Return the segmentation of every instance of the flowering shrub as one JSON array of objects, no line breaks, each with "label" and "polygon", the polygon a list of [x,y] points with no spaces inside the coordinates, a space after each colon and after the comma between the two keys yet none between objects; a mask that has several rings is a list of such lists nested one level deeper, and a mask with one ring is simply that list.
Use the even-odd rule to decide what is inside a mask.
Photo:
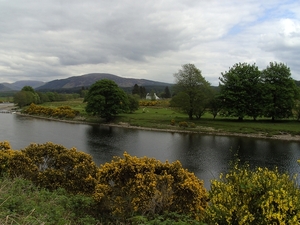
[{"label": "flowering shrub", "polygon": [[196,127],[195,123],[191,123],[188,125],[192,128],[196,128]]},{"label": "flowering shrub", "polygon": [[170,102],[169,100],[165,100],[159,99],[161,100],[140,100],[139,102],[139,106],[151,106],[149,107],[153,106],[168,107],[170,106]]},{"label": "flowering shrub", "polygon": [[28,179],[32,179],[34,178],[37,171],[37,168],[33,165],[31,160],[22,153],[19,151],[15,151],[10,149],[0,150],[0,175],[3,176],[4,174],[12,178],[16,177],[21,176]]},{"label": "flowering shrub", "polygon": [[294,180],[290,179],[289,175],[285,174],[280,174],[276,168],[273,172],[266,168],[258,168],[253,171],[249,169],[249,166],[239,167],[236,162],[230,172],[224,176],[222,174],[220,181],[214,179],[211,183],[210,198],[210,205],[207,211],[208,220],[214,224],[289,224],[300,224],[300,192]]},{"label": "flowering shrub", "polygon": [[181,121],[183,122],[179,122],[179,127],[183,127],[184,128],[188,127],[188,123],[185,121]]},{"label": "flowering shrub", "polygon": [[123,218],[131,217],[133,214],[146,215],[162,214],[164,211],[181,213],[189,215],[197,219],[201,219],[207,206],[208,196],[207,192],[203,185],[203,181],[201,181],[193,174],[182,168],[182,165],[177,161],[173,163],[163,163],[154,159],[145,157],[141,158],[133,157],[124,152],[124,158],[116,157],[109,163],[105,163],[99,170],[99,183],[96,188],[94,198],[103,206],[103,210],[106,210],[116,217]]},{"label": "flowering shrub", "polygon": [[93,161],[92,157],[88,154],[82,152],[78,152],[75,148],[68,149],[61,145],[57,145],[50,142],[43,144],[31,144],[26,148],[21,150],[22,153],[32,160],[33,164],[37,167],[38,172],[35,180],[32,180],[37,184],[52,190],[61,187],[73,193],[93,194],[97,180],[96,176],[98,171],[98,168]]},{"label": "flowering shrub", "polygon": [[176,122],[173,118],[170,123],[170,125],[175,126]]},{"label": "flowering shrub", "polygon": [[[11,150],[8,142],[0,142],[0,146],[3,150],[0,151],[0,175],[7,174],[11,177],[21,176],[32,181],[38,185],[53,190],[59,188],[64,188],[68,191],[74,193],[92,194],[94,192],[97,181],[97,176],[98,168],[93,161],[91,156],[83,152],[79,152],[74,148],[68,149],[61,145],[56,145],[50,142],[43,144],[31,144],[21,151]],[[6,146],[4,150],[2,146]]]},{"label": "flowering shrub", "polygon": [[0,142],[0,150],[6,150],[11,149],[11,146],[9,142],[7,141],[4,141]]},{"label": "flowering shrub", "polygon": [[139,102],[139,106],[156,106],[158,103],[158,101],[154,100],[155,101],[149,100],[142,100],[140,101]]},{"label": "flowering shrub", "polygon": [[74,118],[77,114],[78,116],[79,112],[75,110],[71,109],[71,107],[67,106],[61,106],[57,108],[52,108],[40,106],[36,105],[32,103],[25,111],[24,109],[24,113],[27,113],[31,115],[38,115],[49,116],[59,118]]}]

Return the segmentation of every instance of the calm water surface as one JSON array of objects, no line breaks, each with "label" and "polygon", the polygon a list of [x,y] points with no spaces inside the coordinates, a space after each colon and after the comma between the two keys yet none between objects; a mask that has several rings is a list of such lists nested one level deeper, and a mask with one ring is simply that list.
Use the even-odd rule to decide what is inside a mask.
[{"label": "calm water surface", "polygon": [[296,174],[300,173],[300,166],[296,163],[300,156],[300,142],[260,139],[241,137],[230,137],[213,135],[185,134],[129,129],[122,128],[80,124],[65,123],[20,116],[15,114],[0,114],[0,141],[6,140],[9,141],[13,149],[20,149],[25,147],[32,143],[41,143],[50,142],[63,145],[68,148],[75,147],[80,151],[91,154],[95,162],[99,165],[111,161],[113,156],[122,156],[125,150],[130,154],[140,157],[143,156],[153,157],[162,161],[167,161],[171,162],[178,160],[182,163],[184,167],[195,173],[201,179],[205,180],[205,187],[209,189],[210,180],[219,177],[220,173],[228,171],[228,162],[233,159],[236,152],[242,161],[248,161],[251,166],[258,166],[272,168],[277,166],[280,171]]}]

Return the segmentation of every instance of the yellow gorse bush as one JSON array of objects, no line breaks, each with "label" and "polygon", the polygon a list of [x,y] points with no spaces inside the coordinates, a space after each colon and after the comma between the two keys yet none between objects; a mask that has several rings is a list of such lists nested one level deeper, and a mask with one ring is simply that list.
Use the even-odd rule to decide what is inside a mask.
[{"label": "yellow gorse bush", "polygon": [[[32,181],[39,186],[47,188],[51,190],[59,188],[63,188],[72,193],[93,194],[98,180],[97,178],[98,168],[93,161],[92,157],[88,154],[82,152],[78,152],[75,148],[68,149],[61,145],[57,145],[50,142],[43,144],[31,144],[27,147],[19,151],[8,149],[10,146],[8,142],[0,142],[1,146],[3,150],[0,150],[0,170],[1,174],[7,174],[11,177],[21,176]],[[2,146],[6,146],[4,150]]]},{"label": "yellow gorse bush", "polygon": [[79,112],[75,110],[71,109],[71,107],[67,106],[61,106],[57,108],[52,108],[41,106],[36,105],[33,103],[23,112],[31,115],[35,115],[48,116],[58,118],[74,118],[77,114],[78,116]]},{"label": "yellow gorse bush", "polygon": [[214,224],[237,224],[241,225],[256,224],[300,224],[300,191],[296,184],[295,179],[291,179],[289,175],[285,174],[280,174],[277,169],[273,170],[272,171],[266,168],[258,168],[255,170],[250,170],[249,165],[239,167],[236,162],[228,174],[220,176],[220,180],[214,180],[211,182],[210,199],[210,205],[207,211],[207,219]]},{"label": "yellow gorse bush", "polygon": [[182,166],[179,161],[171,163],[166,162],[162,163],[156,159],[145,157],[140,158],[131,156],[125,152],[124,158],[116,157],[109,163],[102,165],[99,170],[99,183],[96,187],[94,198],[103,206],[103,210],[107,210],[117,217],[124,218],[137,214],[142,215],[147,215],[160,214],[166,211],[187,214],[192,216],[197,219],[201,219],[207,206],[208,194],[203,185],[203,181],[199,180],[195,175],[182,168]]},{"label": "yellow gorse bush", "polygon": [[20,151],[30,158],[38,170],[38,174],[34,182],[41,186],[51,189],[56,189],[61,187],[73,193],[93,194],[97,180],[97,176],[98,168],[93,161],[92,157],[88,154],[78,151],[74,148],[68,149],[61,145],[54,144],[50,142],[43,144],[31,144]]}]

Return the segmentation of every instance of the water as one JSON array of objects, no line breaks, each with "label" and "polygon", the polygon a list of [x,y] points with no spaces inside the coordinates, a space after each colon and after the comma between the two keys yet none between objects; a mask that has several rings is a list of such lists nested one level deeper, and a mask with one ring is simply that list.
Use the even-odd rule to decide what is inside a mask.
[{"label": "water", "polygon": [[300,167],[297,162],[300,157],[300,142],[290,141],[259,139],[243,137],[230,137],[214,135],[186,134],[129,129],[94,125],[66,123],[20,116],[15,114],[0,114],[0,141],[6,140],[9,141],[13,149],[23,149],[31,143],[44,143],[49,141],[54,143],[63,145],[68,148],[75,147],[80,151],[91,154],[97,165],[110,161],[115,156],[122,156],[125,150],[132,155],[140,157],[144,156],[153,157],[163,162],[167,161],[172,162],[179,159],[183,166],[205,182],[205,187],[209,189],[210,180],[219,177],[220,173],[225,173],[228,169],[228,163],[233,160],[235,153],[243,161],[248,161],[252,167],[258,166],[272,168],[277,167],[280,171],[292,174],[298,174],[300,171]]}]

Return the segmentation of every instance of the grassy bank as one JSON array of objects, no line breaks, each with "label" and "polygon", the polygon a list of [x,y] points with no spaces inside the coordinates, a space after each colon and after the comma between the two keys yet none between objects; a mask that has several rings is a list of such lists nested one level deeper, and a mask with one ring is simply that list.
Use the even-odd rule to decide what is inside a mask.
[{"label": "grassy bank", "polygon": [[[265,137],[270,137],[278,135],[282,136],[286,135],[295,136],[300,135],[300,127],[298,121],[291,119],[279,120],[272,123],[271,119],[258,118],[257,121],[253,121],[252,118],[246,118],[242,121],[238,121],[237,118],[230,118],[218,116],[214,120],[211,114],[207,113],[200,119],[189,120],[187,115],[179,112],[171,108],[165,103],[158,106],[146,106],[148,107],[141,106],[136,112],[129,114],[121,114],[117,116],[113,122],[115,124],[122,124],[126,126],[134,126],[144,128],[166,129],[169,130],[186,131],[210,133],[221,133],[247,135],[259,135]],[[83,103],[83,99],[78,99],[76,100],[58,102],[44,103],[43,106],[50,107],[68,106],[80,112],[81,118],[81,121],[84,117],[84,121],[88,122],[105,123],[105,121],[101,119],[87,115],[85,111],[85,103]]]}]

